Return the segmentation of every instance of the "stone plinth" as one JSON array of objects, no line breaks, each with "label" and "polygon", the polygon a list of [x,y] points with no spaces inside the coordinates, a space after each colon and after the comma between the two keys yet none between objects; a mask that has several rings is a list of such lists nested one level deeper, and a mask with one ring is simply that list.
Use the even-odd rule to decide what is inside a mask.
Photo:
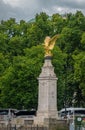
[{"label": "stone plinth", "polygon": [[45,123],[45,119],[50,119],[48,118],[56,119],[58,118],[57,105],[57,78],[54,72],[54,68],[51,62],[51,59],[45,59],[44,65],[43,65],[41,74],[40,74],[38,79],[39,83],[39,87],[38,100],[38,105],[37,116],[34,121],[35,124],[43,125]]}]

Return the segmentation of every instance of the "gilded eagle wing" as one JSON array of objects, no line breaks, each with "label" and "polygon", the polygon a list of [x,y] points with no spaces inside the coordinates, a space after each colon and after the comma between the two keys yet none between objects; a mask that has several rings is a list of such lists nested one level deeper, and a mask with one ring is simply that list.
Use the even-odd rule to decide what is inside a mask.
[{"label": "gilded eagle wing", "polygon": [[52,37],[49,42],[49,48],[51,51],[54,47],[56,41],[59,36],[60,35],[56,35]]}]

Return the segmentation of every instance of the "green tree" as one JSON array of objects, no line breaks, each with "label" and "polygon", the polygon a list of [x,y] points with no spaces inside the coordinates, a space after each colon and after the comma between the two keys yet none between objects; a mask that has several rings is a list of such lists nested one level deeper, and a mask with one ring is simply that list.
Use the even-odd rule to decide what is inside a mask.
[{"label": "green tree", "polygon": [[85,32],[82,33],[81,42],[81,47],[84,52],[85,48]]},{"label": "green tree", "polygon": [[53,14],[52,17],[52,21],[51,19],[53,28],[53,33],[55,34],[59,33],[57,34],[61,33],[61,32],[63,28],[66,24],[66,19],[60,15],[58,14]]},{"label": "green tree", "polygon": [[[85,79],[84,81],[85,77],[85,55],[84,57],[85,53],[85,52],[81,52],[77,55],[73,55],[74,61],[75,59],[74,70],[74,80],[76,84],[76,90],[75,90],[77,93],[78,98],[75,100],[77,100],[77,104],[81,105],[79,106],[84,106],[85,107],[84,103],[85,101],[85,84],[84,86],[85,82]],[[79,89],[79,93],[78,91]]]},{"label": "green tree", "polygon": [[22,109],[23,105],[26,108],[30,108],[35,107],[36,109],[37,103],[37,86],[38,88],[37,78],[39,74],[41,65],[42,65],[42,57],[43,53],[41,53],[42,49],[41,47],[34,47],[31,49],[27,49],[25,50],[26,56],[18,56],[13,58],[13,63],[6,69],[4,73],[0,79],[1,85],[1,93],[0,97],[1,97],[0,101],[2,105],[0,106],[6,108],[11,106],[11,107],[15,108]]},{"label": "green tree", "polygon": [[8,47],[8,38],[7,34],[1,33],[0,34],[0,52],[3,52],[1,53],[6,54]]},{"label": "green tree", "polygon": [[25,48],[24,43],[23,37],[19,36],[14,36],[16,37],[12,37],[9,41],[8,45],[9,45],[8,49],[9,51],[8,52],[10,56],[15,56],[24,54],[23,53],[23,49]]}]

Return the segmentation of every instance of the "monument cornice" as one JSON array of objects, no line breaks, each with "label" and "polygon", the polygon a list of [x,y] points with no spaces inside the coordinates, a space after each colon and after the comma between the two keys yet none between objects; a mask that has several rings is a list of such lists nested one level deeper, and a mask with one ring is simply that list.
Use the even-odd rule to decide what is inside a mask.
[{"label": "monument cornice", "polygon": [[50,80],[48,79],[53,80],[58,80],[58,78],[56,77],[40,77],[36,79],[43,80],[43,79],[46,80]]}]

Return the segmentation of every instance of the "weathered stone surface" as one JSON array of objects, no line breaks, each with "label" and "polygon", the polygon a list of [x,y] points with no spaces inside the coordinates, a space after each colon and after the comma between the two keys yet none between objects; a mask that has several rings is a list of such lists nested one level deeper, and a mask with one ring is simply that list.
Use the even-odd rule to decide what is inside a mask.
[{"label": "weathered stone surface", "polygon": [[37,117],[36,117],[34,122],[36,123],[34,124],[43,124],[45,119],[48,118],[48,119],[51,118],[56,119],[58,118],[57,105],[57,78],[54,72],[54,68],[52,64],[51,63],[51,59],[45,59],[44,65],[43,65],[41,74],[40,74],[38,79],[39,83],[38,104]]}]

